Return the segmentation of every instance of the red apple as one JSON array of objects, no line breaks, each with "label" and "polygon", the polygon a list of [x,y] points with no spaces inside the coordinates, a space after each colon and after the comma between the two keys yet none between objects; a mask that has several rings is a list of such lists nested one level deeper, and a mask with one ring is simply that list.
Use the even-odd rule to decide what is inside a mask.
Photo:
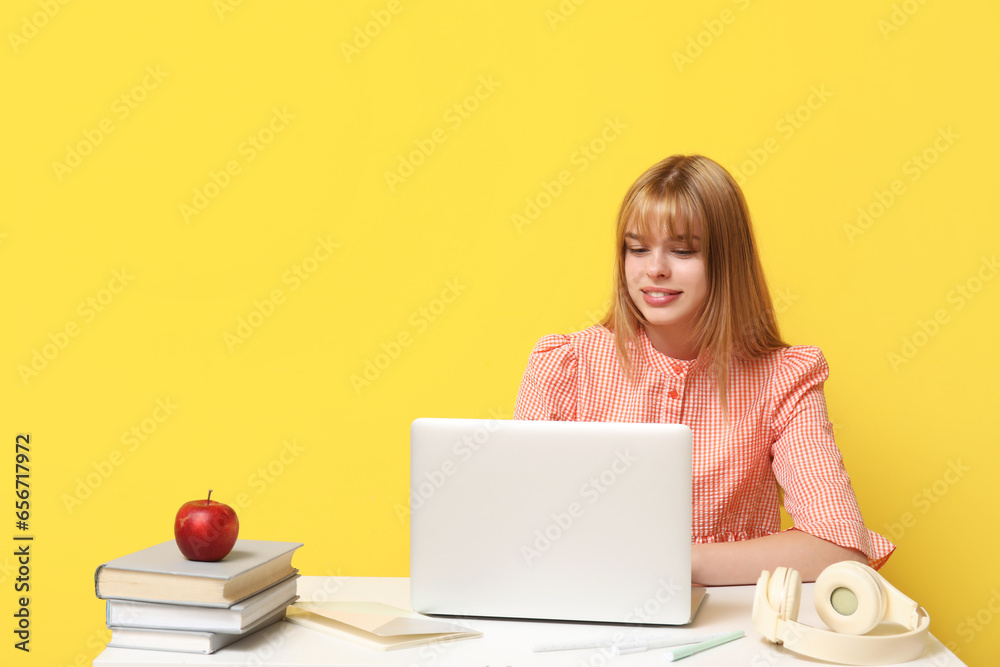
[{"label": "red apple", "polygon": [[189,560],[210,562],[221,560],[231,551],[238,537],[239,523],[236,513],[228,505],[210,500],[212,490],[210,488],[207,499],[187,502],[181,507],[176,516],[174,530],[175,540],[182,554]]}]

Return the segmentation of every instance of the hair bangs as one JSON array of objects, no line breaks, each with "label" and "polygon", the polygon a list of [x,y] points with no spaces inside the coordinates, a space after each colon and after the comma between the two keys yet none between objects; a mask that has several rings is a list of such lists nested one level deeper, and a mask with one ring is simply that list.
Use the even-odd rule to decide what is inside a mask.
[{"label": "hair bangs", "polygon": [[629,222],[626,233],[634,233],[644,239],[653,239],[665,234],[669,238],[690,243],[695,235],[702,213],[695,199],[687,195],[683,189],[672,187],[672,183],[661,181],[652,181],[637,192],[627,218]]}]

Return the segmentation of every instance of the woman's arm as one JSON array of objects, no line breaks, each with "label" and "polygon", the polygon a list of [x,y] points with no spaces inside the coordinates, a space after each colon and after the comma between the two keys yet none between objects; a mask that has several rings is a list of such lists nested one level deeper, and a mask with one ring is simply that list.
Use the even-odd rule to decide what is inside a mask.
[{"label": "woman's arm", "polygon": [[845,560],[853,560],[867,564],[869,560],[862,552],[841,546],[799,530],[789,530],[758,538],[740,541],[698,544],[692,544],[692,583],[704,585],[731,585],[756,583],[763,570],[774,571],[776,567],[790,567],[799,571],[803,581],[814,581],[821,571],[833,563]]},{"label": "woman's arm", "polygon": [[771,386],[771,423],[775,437],[771,447],[773,473],[784,494],[782,500],[796,530],[770,535],[762,545],[768,551],[758,554],[752,546],[746,554],[748,558],[757,556],[772,567],[758,568],[772,570],[774,566],[791,566],[799,570],[805,581],[813,580],[828,565],[839,560],[856,559],[878,568],[891,554],[894,546],[882,537],[866,528],[851,481],[844,466],[843,457],[835,442],[826,407],[824,384],[830,372],[821,351],[811,347],[794,347],[786,349]]}]

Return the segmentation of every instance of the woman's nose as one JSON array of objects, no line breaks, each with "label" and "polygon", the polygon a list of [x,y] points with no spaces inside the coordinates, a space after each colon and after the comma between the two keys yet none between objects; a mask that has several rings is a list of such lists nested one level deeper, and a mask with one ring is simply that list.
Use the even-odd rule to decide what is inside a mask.
[{"label": "woman's nose", "polygon": [[652,278],[663,277],[669,277],[670,271],[668,262],[666,257],[659,253],[655,253],[650,257],[650,261],[647,270],[647,275]]}]

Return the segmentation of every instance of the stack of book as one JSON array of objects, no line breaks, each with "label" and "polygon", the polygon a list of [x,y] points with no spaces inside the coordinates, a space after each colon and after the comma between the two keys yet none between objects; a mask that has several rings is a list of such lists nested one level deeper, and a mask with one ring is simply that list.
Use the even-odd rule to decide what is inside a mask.
[{"label": "stack of book", "polygon": [[298,572],[291,564],[292,556],[301,543],[246,540],[238,540],[229,555],[217,562],[188,561],[172,540],[113,560],[98,567],[95,576],[96,597],[107,600],[107,624],[113,635],[108,645],[114,647],[202,653],[210,653],[283,619],[288,606],[295,601]]}]

